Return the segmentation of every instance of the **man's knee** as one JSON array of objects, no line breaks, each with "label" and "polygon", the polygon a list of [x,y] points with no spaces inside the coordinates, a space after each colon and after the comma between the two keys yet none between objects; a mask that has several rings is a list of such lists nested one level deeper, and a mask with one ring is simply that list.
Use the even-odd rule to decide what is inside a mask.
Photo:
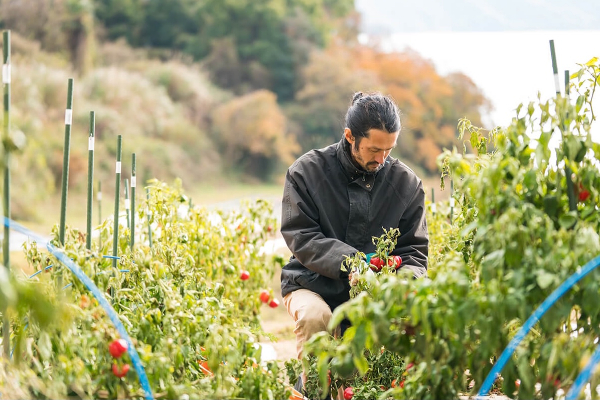
[{"label": "man's knee", "polygon": [[328,325],[332,315],[331,309],[323,301],[323,304],[306,304],[298,314],[298,318],[296,322],[297,328],[306,332],[310,336],[315,333],[327,330]]}]

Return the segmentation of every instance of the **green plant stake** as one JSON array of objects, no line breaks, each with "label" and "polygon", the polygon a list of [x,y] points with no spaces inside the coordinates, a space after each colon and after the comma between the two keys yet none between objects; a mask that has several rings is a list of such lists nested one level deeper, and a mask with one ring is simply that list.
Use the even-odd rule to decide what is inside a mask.
[{"label": "green plant stake", "polygon": [[[99,181],[98,184],[98,192],[97,196],[98,208],[98,221],[99,227],[102,223],[102,216],[101,209],[102,211],[101,204],[102,198],[101,181]],[[98,253],[101,254],[102,242],[102,230],[99,228],[98,250]]]},{"label": "green plant stake", "polygon": [[88,174],[87,197],[87,214],[86,237],[86,248],[91,251],[92,236],[93,194],[93,173],[94,163],[95,119],[95,112],[90,110],[90,123],[89,127],[88,150]]},{"label": "green plant stake", "polygon": [[[4,155],[4,197],[3,210],[5,218],[11,218],[10,201],[10,149],[8,145],[10,141],[10,87],[11,79],[10,56],[10,31],[3,31],[3,54],[2,77],[4,88],[4,128],[3,133]],[[10,322],[6,314],[6,310],[3,310],[3,347],[5,358],[10,359]],[[10,231],[9,227],[5,222],[4,226],[3,249],[3,263],[9,274],[10,272],[10,249],[9,245]]]},{"label": "green plant stake", "polygon": [[561,94],[560,87],[556,57],[555,51],[554,40],[550,40],[550,46],[552,63],[553,73],[554,77],[556,94],[557,96]]},{"label": "green plant stake", "polygon": [[453,180],[451,180],[450,183],[450,201],[449,199],[450,205],[450,224],[452,224],[453,220],[453,212],[455,201],[454,196],[453,198],[454,189],[453,184]]},{"label": "green plant stake", "polygon": [[150,202],[149,187],[146,187],[146,191],[148,204],[147,212],[148,226],[148,231],[149,247],[152,248],[152,238],[151,221],[151,217]]},{"label": "green plant stake", "polygon": [[[119,221],[119,203],[121,171],[121,158],[122,140],[122,136],[118,134],[117,148],[116,161],[115,196],[114,219],[113,242],[113,256],[112,260],[113,274],[117,267],[118,245]],[[114,289],[112,286],[110,289],[111,297],[114,301]]]},{"label": "green plant stake", "polygon": [[[573,174],[569,166],[565,166],[565,174],[569,206],[569,210],[572,211],[576,210],[577,206],[577,203],[574,192],[574,187],[571,175]],[[557,98],[561,95],[556,56],[554,44],[554,40],[550,40],[550,47],[553,73],[555,82],[555,86]],[[565,125],[563,120],[562,129],[563,136],[566,132],[567,127]]]},{"label": "green plant stake", "polygon": [[125,201],[126,219],[127,227],[130,228],[130,209],[129,194],[129,181],[126,177],[124,187]]},{"label": "green plant stake", "polygon": [[568,97],[569,97],[570,93],[569,84],[570,86],[570,81],[569,70],[565,70],[565,96]]},{"label": "green plant stake", "polygon": [[132,152],[132,161],[131,184],[131,213],[130,236],[130,246],[132,250],[134,245],[135,239],[135,218],[136,214],[135,203],[136,179],[136,154]]},{"label": "green plant stake", "polygon": [[[65,113],[65,128],[63,158],[62,185],[61,202],[60,228],[59,229],[59,241],[61,246],[64,246],[65,242],[65,231],[66,215],[68,190],[69,168],[70,146],[72,119],[73,82],[73,78],[69,78],[68,83],[67,105]],[[61,276],[59,274],[59,288],[63,282]]]},{"label": "green plant stake", "polygon": [[436,211],[435,196],[434,192],[434,188],[432,188],[431,191],[431,208],[433,216],[435,216]]}]

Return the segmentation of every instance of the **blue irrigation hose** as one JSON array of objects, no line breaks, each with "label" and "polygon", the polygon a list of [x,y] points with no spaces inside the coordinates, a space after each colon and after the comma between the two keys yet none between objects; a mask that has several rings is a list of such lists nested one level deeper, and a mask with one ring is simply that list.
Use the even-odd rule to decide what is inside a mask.
[{"label": "blue irrigation hose", "polygon": [[584,387],[590,379],[597,365],[600,361],[600,345],[598,345],[588,363],[580,373],[575,380],[564,400],[576,400]]},{"label": "blue irrigation hose", "polygon": [[122,338],[127,342],[127,348],[133,365],[137,373],[140,384],[145,393],[145,399],[150,400],[154,399],[146,373],[138,354],[128,334],[114,309],[91,279],[61,250],[52,245],[49,241],[6,217],[4,217],[4,224],[10,228],[28,236],[40,244],[46,244],[48,251],[52,254],[67,267],[71,270],[71,271],[87,288],[97,300],[107,313],[110,319]]},{"label": "blue irrigation hose", "polygon": [[52,265],[50,265],[46,267],[42,270],[40,270],[36,272],[30,276],[28,277],[31,278],[32,278],[41,273],[41,272],[49,269],[52,268]]},{"label": "blue irrigation hose", "polygon": [[[501,372],[504,367],[517,347],[531,329],[556,301],[557,301],[571,288],[584,277],[600,265],[600,256],[597,256],[568,278],[553,292],[547,297],[541,305],[537,308],[510,342],[494,365],[484,381],[478,393],[476,398],[480,399],[488,393],[497,377]],[[590,379],[588,374],[586,379]]]}]

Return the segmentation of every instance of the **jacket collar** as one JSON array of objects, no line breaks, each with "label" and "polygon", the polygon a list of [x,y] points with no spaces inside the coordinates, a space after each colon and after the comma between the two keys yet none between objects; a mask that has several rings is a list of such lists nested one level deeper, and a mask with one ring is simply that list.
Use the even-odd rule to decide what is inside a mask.
[{"label": "jacket collar", "polygon": [[341,165],[344,172],[351,182],[355,182],[365,189],[371,191],[377,174],[379,170],[372,172],[366,171],[357,165],[355,163],[352,159],[350,145],[346,139],[343,136],[338,144],[337,151],[337,157]]}]

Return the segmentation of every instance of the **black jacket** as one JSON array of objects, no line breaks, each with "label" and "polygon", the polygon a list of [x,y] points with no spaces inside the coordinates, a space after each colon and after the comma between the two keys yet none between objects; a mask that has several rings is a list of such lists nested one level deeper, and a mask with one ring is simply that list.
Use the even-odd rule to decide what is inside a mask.
[{"label": "black jacket", "polygon": [[398,160],[388,157],[383,167],[375,173],[369,173],[357,168],[351,160],[349,144],[343,137],[340,142],[318,150],[312,150],[301,157],[288,169],[282,202],[281,232],[293,256],[281,272],[282,296],[303,287],[319,294],[333,309],[349,299],[349,285],[347,273],[340,270],[345,255],[352,255],[359,251],[370,253],[376,251],[371,237],[383,235],[383,228],[400,228],[400,237],[392,254],[402,256],[402,267],[412,270],[415,277],[426,276],[428,248],[428,238],[424,200],[425,195],[421,181],[412,170]]}]

